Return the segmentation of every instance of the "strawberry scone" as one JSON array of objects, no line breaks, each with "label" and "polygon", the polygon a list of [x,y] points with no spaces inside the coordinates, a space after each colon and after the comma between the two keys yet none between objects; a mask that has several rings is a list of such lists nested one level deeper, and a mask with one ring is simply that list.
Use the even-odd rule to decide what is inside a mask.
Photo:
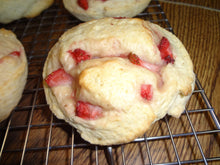
[{"label": "strawberry scone", "polygon": [[142,12],[148,5],[150,1],[151,0],[63,0],[64,5],[67,10],[73,15],[77,18],[83,21],[88,21],[94,19],[98,19],[106,17],[133,17]]},{"label": "strawberry scone", "polygon": [[4,29],[0,29],[0,121],[2,121],[8,117],[13,109],[18,103],[21,98],[24,87],[26,82],[28,69],[27,68],[27,62],[26,58],[25,51],[22,44],[20,42],[16,37],[16,35],[11,31]]},{"label": "strawberry scone", "polygon": [[167,114],[178,118],[184,110],[185,106],[191,95],[194,88],[195,78],[192,62],[186,50],[180,41],[171,33],[155,24],[140,19],[134,18],[119,19],[113,18],[104,18],[83,23],[65,32],[50,51],[43,70],[44,86],[47,101],[52,111],[59,119],[63,119],[76,128],[83,138],[93,144],[108,145],[124,143],[129,142],[142,135],[148,130],[152,123],[162,118]]},{"label": "strawberry scone", "polygon": [[27,18],[32,18],[37,16],[44,10],[51,6],[54,1],[55,0],[0,0],[0,23],[2,23],[6,24],[24,17]]}]

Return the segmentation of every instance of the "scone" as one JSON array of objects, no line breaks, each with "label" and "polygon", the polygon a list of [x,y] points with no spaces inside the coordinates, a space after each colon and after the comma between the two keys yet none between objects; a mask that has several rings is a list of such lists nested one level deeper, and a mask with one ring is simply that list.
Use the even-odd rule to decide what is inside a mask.
[{"label": "scone", "polygon": [[16,35],[12,32],[8,30],[4,29],[0,29],[0,83],[0,122],[7,118],[10,114],[13,109],[18,103],[21,98],[24,87],[26,82],[28,69],[27,68],[27,62],[24,48],[20,42],[16,37]]},{"label": "scone", "polygon": [[178,118],[184,110],[186,104],[194,88],[195,79],[192,62],[186,50],[180,41],[171,33],[155,24],[136,18],[123,19],[109,18],[90,21],[76,26],[64,33],[50,51],[44,66],[43,74],[45,95],[50,108],[57,117],[64,120],[76,128],[83,138],[93,144],[108,145],[124,143],[129,142],[142,135],[148,130],[152,123],[162,118],[167,114]]},{"label": "scone", "polygon": [[27,18],[32,18],[39,15],[42,11],[49,7],[53,2],[55,0],[0,0],[0,23],[2,23],[6,24],[24,17]]},{"label": "scone", "polygon": [[88,21],[94,19],[98,19],[106,17],[133,17],[142,12],[148,5],[150,1],[151,0],[63,0],[64,5],[67,10],[73,15],[79,19],[83,21]]}]

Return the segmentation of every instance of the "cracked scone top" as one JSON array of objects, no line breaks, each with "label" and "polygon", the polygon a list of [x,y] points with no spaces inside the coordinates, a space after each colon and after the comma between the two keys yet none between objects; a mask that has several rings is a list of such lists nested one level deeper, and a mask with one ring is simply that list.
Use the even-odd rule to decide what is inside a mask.
[{"label": "cracked scone top", "polygon": [[25,51],[23,46],[19,40],[17,39],[15,34],[11,31],[4,29],[0,29],[0,122],[7,118],[10,114],[13,109],[18,103],[22,96],[22,93],[26,82],[28,69],[27,67],[27,63]]},{"label": "cracked scone top", "polygon": [[98,19],[106,17],[133,17],[142,12],[147,7],[150,2],[150,0],[63,0],[64,5],[67,10],[73,15],[79,19],[83,21],[88,21],[94,19]]},{"label": "cracked scone top", "polygon": [[63,119],[76,128],[83,138],[91,143],[103,145],[126,143],[144,134],[149,128],[152,123],[162,118],[167,114],[175,117],[179,117],[183,111],[188,100],[194,88],[195,79],[191,60],[186,50],[182,44],[174,35],[155,24],[139,19],[123,19],[105,18],[103,19],[90,21],[76,26],[64,33],[50,51],[44,67],[43,75],[46,98],[51,110],[59,119]]}]

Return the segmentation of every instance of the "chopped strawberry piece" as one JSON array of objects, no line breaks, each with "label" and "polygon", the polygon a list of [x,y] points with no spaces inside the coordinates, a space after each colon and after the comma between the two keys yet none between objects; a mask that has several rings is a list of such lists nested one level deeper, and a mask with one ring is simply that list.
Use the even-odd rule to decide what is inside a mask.
[{"label": "chopped strawberry piece", "polygon": [[152,100],[153,94],[153,92],[152,85],[148,84],[142,84],[141,87],[141,96],[145,99],[149,101]]},{"label": "chopped strawberry piece", "polygon": [[72,83],[73,79],[68,73],[67,74],[63,68],[61,68],[57,70],[48,75],[45,80],[49,87],[53,87],[63,85],[67,85]]},{"label": "chopped strawberry piece", "polygon": [[136,54],[131,53],[128,55],[128,59],[129,59],[131,63],[138,65],[141,65],[142,61],[141,60]]},{"label": "chopped strawberry piece", "polygon": [[90,55],[85,51],[79,48],[75,49],[73,52],[72,50],[68,51],[71,55],[74,60],[75,60],[76,64],[78,64],[82,61],[83,61],[87,60],[91,58],[91,55]]},{"label": "chopped strawberry piece", "polygon": [[80,117],[81,118],[89,120],[93,120],[98,118],[102,116],[102,108],[98,106],[93,105],[85,102],[79,101],[78,100],[76,107],[76,116]]},{"label": "chopped strawberry piece", "polygon": [[14,51],[9,54],[15,56],[19,57],[20,55],[20,51]]},{"label": "chopped strawberry piece", "polygon": [[161,60],[162,58],[165,62],[166,60],[167,65],[169,63],[172,63],[172,65],[175,61],[173,57],[173,55],[170,49],[170,44],[167,38],[163,37],[161,40],[159,45],[158,48],[160,50]]},{"label": "chopped strawberry piece", "polygon": [[151,71],[158,72],[160,71],[161,67],[158,65],[153,64],[145,61],[143,61],[136,55],[132,53],[131,52],[128,56],[128,58],[130,61],[132,63],[136,65],[138,65],[147,69]]},{"label": "chopped strawberry piece", "polygon": [[78,5],[85,10],[87,10],[89,6],[88,4],[88,0],[77,0]]},{"label": "chopped strawberry piece", "polygon": [[126,19],[128,17],[112,17],[115,19]]}]

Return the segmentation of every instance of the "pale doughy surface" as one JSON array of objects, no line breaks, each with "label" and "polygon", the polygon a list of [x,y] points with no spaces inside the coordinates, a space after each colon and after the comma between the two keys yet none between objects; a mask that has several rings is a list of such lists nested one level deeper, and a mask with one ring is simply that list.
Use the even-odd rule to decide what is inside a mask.
[{"label": "pale doughy surface", "polygon": [[[10,114],[13,109],[18,103],[21,98],[24,87],[26,82],[28,69],[27,68],[27,62],[26,58],[25,51],[21,43],[17,39],[14,33],[8,30],[2,29],[0,29],[0,83],[0,121],[1,121],[7,118]],[[19,57],[11,55],[11,52],[13,52],[16,51],[20,52],[20,56]]]},{"label": "pale doughy surface", "polygon": [[52,4],[54,0],[0,0],[0,23],[5,23],[3,24],[9,23],[13,21],[24,17],[29,18],[30,18],[34,17],[38,15]]},{"label": "pale doughy surface", "polygon": [[[51,73],[57,69],[62,68],[74,78],[74,82],[70,85],[59,86],[51,88],[44,82],[44,86],[46,98],[52,112],[59,118],[64,120],[76,128],[83,138],[91,143],[104,145],[124,143],[131,141],[144,133],[150,127],[153,122],[162,118],[167,114],[177,117],[181,115],[189,98],[194,88],[195,79],[192,62],[186,50],[180,41],[174,35],[155,24],[139,19],[121,19],[105,18],[103,19],[90,21],[72,28],[63,34],[54,46],[49,53],[44,67],[43,76],[44,79]],[[86,102],[102,107],[104,116],[94,120],[86,120],[76,116],[75,112],[76,100],[80,100]],[[162,37],[166,37],[169,41],[175,60],[174,64],[166,64],[161,60],[160,53],[157,46]],[[158,73],[131,63],[127,58],[118,57],[122,55],[127,55],[132,52],[143,60],[157,66],[161,67]],[[73,50],[78,48],[84,50],[92,56],[92,59],[84,61],[76,65],[68,50]],[[151,101],[144,100],[140,95],[140,88],[141,84],[152,84],[154,93]],[[73,96],[74,90],[76,94]]]},{"label": "pale doughy surface", "polygon": [[79,19],[83,21],[88,21],[93,19],[97,19],[107,17],[133,17],[142,12],[148,5],[150,1],[151,0],[108,0],[103,2],[102,0],[88,0],[89,6],[89,7],[86,11],[77,4],[77,0],[63,0],[64,5],[67,10],[73,15]]}]

